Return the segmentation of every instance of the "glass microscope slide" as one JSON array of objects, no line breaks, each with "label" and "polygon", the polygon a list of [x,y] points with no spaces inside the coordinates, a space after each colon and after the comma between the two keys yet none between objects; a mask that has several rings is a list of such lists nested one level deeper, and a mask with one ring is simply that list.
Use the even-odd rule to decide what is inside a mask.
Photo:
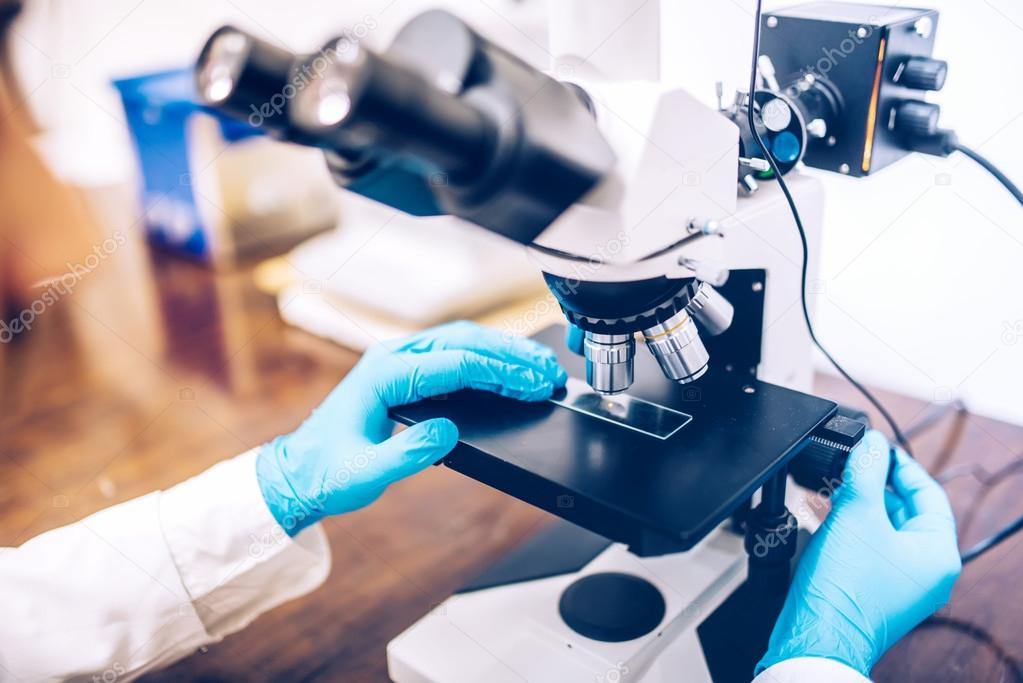
[{"label": "glass microscope slide", "polygon": [[560,392],[549,400],[558,405],[603,421],[612,423],[624,428],[636,431],[658,439],[665,440],[669,438],[693,419],[691,415],[624,394],[606,396],[596,393],[586,382],[570,377],[566,385],[563,396]]}]

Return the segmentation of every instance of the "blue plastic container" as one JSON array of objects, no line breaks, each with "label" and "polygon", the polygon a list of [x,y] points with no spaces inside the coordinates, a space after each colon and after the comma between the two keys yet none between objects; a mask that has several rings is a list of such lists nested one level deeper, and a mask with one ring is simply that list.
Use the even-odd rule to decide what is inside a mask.
[{"label": "blue plastic container", "polygon": [[206,261],[212,257],[209,226],[204,225],[195,198],[187,130],[190,118],[200,113],[211,115],[218,120],[225,139],[230,143],[262,133],[248,124],[229,119],[199,103],[191,67],[145,74],[113,81],[121,97],[142,175],[142,205],[145,212],[147,233],[151,243]]}]

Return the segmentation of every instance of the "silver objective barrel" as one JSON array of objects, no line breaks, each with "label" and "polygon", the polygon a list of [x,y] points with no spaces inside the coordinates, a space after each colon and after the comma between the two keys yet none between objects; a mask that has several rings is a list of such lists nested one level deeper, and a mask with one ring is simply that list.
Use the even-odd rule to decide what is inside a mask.
[{"label": "silver objective barrel", "polygon": [[635,341],[632,335],[612,335],[587,332],[584,341],[584,354],[586,361],[586,381],[596,392],[606,395],[618,394],[629,388],[633,381],[633,375],[635,351]]},{"label": "silver objective barrel", "polygon": [[709,368],[709,355],[692,318],[687,311],[682,310],[664,322],[644,330],[643,335],[647,346],[659,364],[666,377],[683,384],[692,382],[700,378]]},{"label": "silver objective barrel", "polygon": [[712,336],[716,336],[724,332],[731,326],[734,315],[734,307],[714,287],[704,282],[700,282],[695,285],[695,291],[686,309],[700,326],[703,331]]}]

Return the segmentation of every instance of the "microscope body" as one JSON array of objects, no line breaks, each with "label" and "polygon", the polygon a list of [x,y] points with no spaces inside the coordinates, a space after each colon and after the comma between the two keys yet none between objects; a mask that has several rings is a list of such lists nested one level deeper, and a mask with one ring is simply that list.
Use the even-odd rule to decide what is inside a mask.
[{"label": "microscope body", "polygon": [[[835,406],[764,382],[805,391],[811,382],[810,344],[799,308],[801,246],[778,186],[767,182],[751,197],[736,197],[740,131],[734,122],[686,90],[660,81],[660,1],[607,0],[594,12],[592,0],[551,2],[551,51],[557,56],[546,74],[527,65],[444,12],[427,12],[404,29],[388,51],[378,56],[341,36],[316,55],[295,58],[230,28],[214,35],[200,59],[197,84],[211,106],[245,116],[249,103],[281,88],[327,53],[318,77],[299,89],[274,135],[322,148],[339,185],[413,215],[451,215],[518,242],[538,266],[570,323],[583,331],[586,380],[598,395],[626,392],[633,383],[633,360],[639,335],[658,363],[646,359],[636,388],[656,386],[654,408],[673,404],[693,422],[658,455],[633,433],[552,405],[501,407],[532,412],[502,420],[517,432],[506,438],[476,396],[457,419],[464,441],[445,461],[448,466],[572,522],[548,547],[528,542],[487,579],[452,597],[388,644],[389,677],[402,683],[492,681],[636,680],[712,680],[711,640],[700,632],[745,580],[749,562],[743,539],[731,526],[726,500],[746,500]],[[561,607],[572,587],[594,575],[610,574],[645,583],[664,599],[655,620],[626,639],[597,639],[576,629]],[[794,171],[788,177],[812,246],[818,243],[823,208],[820,184]],[[706,525],[699,514],[684,534],[662,520],[696,506],[679,504],[679,491],[687,486],[691,499],[708,498]],[[722,659],[734,659],[734,622],[724,620]],[[457,410],[458,395],[418,410]],[[545,420],[556,421],[533,442],[523,439],[529,429],[542,429]],[[502,441],[498,448],[481,446],[488,437]],[[396,418],[411,423],[412,405]]]},{"label": "microscope body", "polygon": [[[614,0],[598,15],[576,0],[552,7],[552,47],[565,51],[545,74],[484,38],[448,12],[430,10],[406,24],[387,51],[377,55],[342,34],[313,55],[297,57],[226,26],[205,47],[197,71],[199,89],[211,106],[241,116],[252,101],[291,84],[296,90],[285,116],[264,126],[283,139],[324,148],[333,177],[344,187],[414,215],[449,214],[525,245],[570,322],[583,331],[588,381],[597,394],[623,393],[632,385],[636,337],[640,334],[668,379],[684,384],[698,380],[712,364],[704,339],[729,329],[733,306],[714,288],[728,281],[729,237],[722,228],[737,211],[735,184],[739,134],[735,124],[682,89],[658,82],[659,2],[632,8],[628,0]],[[625,39],[626,52],[583,54],[615,11],[631,17],[616,39]],[[299,74],[316,76],[294,86]]]}]

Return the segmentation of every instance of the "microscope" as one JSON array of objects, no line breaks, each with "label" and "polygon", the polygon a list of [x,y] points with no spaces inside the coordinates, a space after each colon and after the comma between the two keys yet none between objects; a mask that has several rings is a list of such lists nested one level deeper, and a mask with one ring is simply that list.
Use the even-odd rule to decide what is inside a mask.
[{"label": "microscope", "polygon": [[[427,11],[405,24],[386,51],[376,53],[344,33],[313,53],[298,56],[230,26],[219,29],[205,45],[196,68],[196,86],[204,103],[286,141],[320,148],[339,186],[415,216],[447,215],[501,235],[527,250],[572,327],[567,349],[564,328],[548,328],[534,336],[556,349],[571,377],[565,391],[540,405],[467,392],[396,409],[391,416],[406,425],[444,415],[459,424],[461,438],[444,465],[553,514],[557,521],[392,640],[387,652],[390,677],[398,683],[505,681],[749,681],[786,591],[797,544],[818,522],[787,478],[826,494],[838,485],[845,459],[864,433],[864,424],[839,413],[835,403],[811,395],[811,341],[798,310],[801,254],[790,211],[759,143],[767,144],[799,208],[810,245],[819,244],[824,202],[819,181],[798,171],[812,159],[861,175],[873,169],[842,158],[878,141],[873,158],[891,159],[899,131],[863,135],[857,116],[877,122],[883,96],[897,97],[906,84],[871,80],[900,59],[916,74],[932,49],[935,12],[900,10],[882,25],[842,3],[809,4],[806,16],[782,12],[764,16],[764,28],[779,29],[760,62],[761,90],[737,93],[733,104],[715,108],[661,79],[661,2],[561,0],[551,3],[550,44],[554,60],[548,73],[530,66],[444,10]],[[837,65],[829,80],[799,70],[805,45],[793,36],[862,26],[900,52],[857,51],[870,65],[862,108],[861,69]],[[594,50],[611,33],[623,50]]]}]

